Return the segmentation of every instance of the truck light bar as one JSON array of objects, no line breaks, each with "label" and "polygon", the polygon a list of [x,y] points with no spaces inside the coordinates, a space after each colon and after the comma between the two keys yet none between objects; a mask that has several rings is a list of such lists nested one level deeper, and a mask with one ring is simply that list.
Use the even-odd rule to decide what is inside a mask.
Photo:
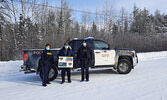
[{"label": "truck light bar", "polygon": [[89,37],[85,38],[85,40],[90,40],[95,38],[93,37]]}]

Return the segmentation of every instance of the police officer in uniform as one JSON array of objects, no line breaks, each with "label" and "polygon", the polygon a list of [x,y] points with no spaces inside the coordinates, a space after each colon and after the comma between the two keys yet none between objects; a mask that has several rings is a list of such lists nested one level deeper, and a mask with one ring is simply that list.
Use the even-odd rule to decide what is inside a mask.
[{"label": "police officer in uniform", "polygon": [[[73,52],[71,48],[68,44],[69,43],[65,43],[63,47],[59,52],[58,56],[68,56],[72,57],[73,56]],[[69,68],[62,68],[61,74],[62,78],[62,80],[61,84],[63,84],[65,81],[65,74],[67,71],[68,82],[71,83],[71,69]]]},{"label": "police officer in uniform", "polygon": [[48,77],[51,66],[54,62],[54,58],[52,53],[50,49],[51,48],[50,44],[46,44],[45,47],[45,51],[44,49],[41,55],[42,67],[43,78],[42,79],[42,84],[43,86],[47,86],[47,84],[51,84],[50,83],[48,79]]},{"label": "police officer in uniform", "polygon": [[84,81],[85,77],[84,73],[85,75],[86,73],[86,81],[89,81],[89,68],[91,61],[92,59],[93,61],[93,50],[88,46],[87,45],[86,41],[84,40],[81,47],[79,48],[77,53],[77,57],[78,63],[80,60],[81,68],[81,74],[82,72],[81,78],[81,82]]}]

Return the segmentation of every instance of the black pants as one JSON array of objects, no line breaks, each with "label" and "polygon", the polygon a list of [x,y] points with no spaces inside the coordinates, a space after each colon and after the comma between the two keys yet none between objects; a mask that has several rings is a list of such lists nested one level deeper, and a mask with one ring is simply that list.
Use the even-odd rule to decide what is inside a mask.
[{"label": "black pants", "polygon": [[86,73],[86,78],[88,81],[89,77],[89,61],[90,63],[89,59],[82,59],[81,62],[81,67],[82,79],[80,80],[84,80],[85,79],[85,75]]},{"label": "black pants", "polygon": [[70,68],[63,68],[61,72],[62,79],[63,83],[65,80],[65,75],[67,71],[68,82],[69,81],[71,81],[71,73]]},{"label": "black pants", "polygon": [[50,66],[46,66],[42,65],[42,71],[43,75],[42,82],[44,83],[41,83],[45,85],[47,81],[48,82],[49,81],[48,78],[49,76]]}]

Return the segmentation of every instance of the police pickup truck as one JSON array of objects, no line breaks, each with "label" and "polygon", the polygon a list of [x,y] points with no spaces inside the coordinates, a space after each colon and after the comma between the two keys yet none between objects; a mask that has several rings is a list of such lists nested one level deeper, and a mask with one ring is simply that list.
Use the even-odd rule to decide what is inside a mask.
[{"label": "police pickup truck", "polygon": [[[90,37],[83,39],[76,39],[71,40],[68,42],[70,46],[71,46],[74,53],[73,69],[79,69],[80,67],[80,65],[78,61],[77,60],[77,51],[80,46],[81,48],[82,42],[83,40],[87,40],[87,45],[93,49],[94,53],[94,58],[91,62],[91,69],[94,68],[99,68],[103,67],[108,68],[113,67],[118,73],[123,74],[127,74],[137,65],[138,61],[137,55],[135,51],[135,50],[123,48],[118,48],[112,49],[110,45],[105,42],[101,40],[94,39]],[[39,73],[41,78],[42,78],[41,63],[41,52],[44,50],[40,49],[36,49],[32,50],[23,50],[23,65],[21,65],[21,67],[20,71],[24,71],[24,73],[31,73],[36,72],[38,75]],[[51,49],[52,52],[54,56],[54,63],[51,67],[51,69],[49,73],[49,79],[50,81],[54,80],[57,76],[60,69],[58,67],[58,60],[57,56],[60,50],[61,49]]]}]

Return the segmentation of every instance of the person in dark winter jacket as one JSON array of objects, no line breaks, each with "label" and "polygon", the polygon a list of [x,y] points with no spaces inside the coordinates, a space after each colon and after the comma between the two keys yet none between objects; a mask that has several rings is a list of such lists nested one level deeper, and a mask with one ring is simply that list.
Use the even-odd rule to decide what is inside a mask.
[{"label": "person in dark winter jacket", "polygon": [[46,44],[45,47],[45,51],[44,49],[41,55],[42,67],[43,78],[42,79],[42,84],[43,86],[47,86],[47,84],[51,84],[50,83],[48,79],[48,77],[51,66],[54,62],[54,58],[52,53],[50,49],[51,48],[50,44]]},{"label": "person in dark winter jacket", "polygon": [[[73,52],[70,46],[66,43],[65,43],[62,49],[59,51],[58,56],[68,56],[72,57],[73,56]],[[67,71],[68,82],[71,83],[71,69],[69,68],[62,68],[61,74],[62,78],[62,80],[61,84],[63,84],[65,81],[65,74]]]},{"label": "person in dark winter jacket", "polygon": [[89,81],[89,68],[91,61],[92,59],[93,61],[93,50],[88,46],[87,45],[86,41],[83,41],[82,46],[78,49],[77,56],[77,60],[80,61],[81,67],[81,74],[82,72],[81,78],[81,82],[84,81],[85,77],[84,78],[84,74],[86,74],[86,81]]}]

